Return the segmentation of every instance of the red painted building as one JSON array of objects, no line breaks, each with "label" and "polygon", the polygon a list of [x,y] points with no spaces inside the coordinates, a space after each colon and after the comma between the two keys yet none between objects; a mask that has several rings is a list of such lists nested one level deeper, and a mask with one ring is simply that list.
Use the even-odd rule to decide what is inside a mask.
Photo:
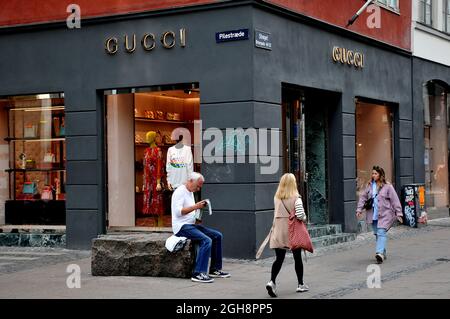
[{"label": "red painted building", "polygon": [[[82,18],[95,17],[140,12],[187,6],[192,6],[208,4],[216,2],[228,2],[219,0],[161,0],[157,1],[139,0],[101,0],[97,1],[85,0],[48,0],[44,1],[38,0],[11,0],[0,2],[0,27],[28,24],[64,21],[68,15],[66,9],[69,4],[75,3],[79,5],[81,9]],[[412,9],[410,0],[399,0],[399,10],[392,10],[385,8],[381,8],[381,28],[369,28],[366,23],[369,13],[364,12],[354,25],[348,28],[353,31],[378,40],[407,50],[411,49],[411,19]],[[349,18],[364,4],[364,0],[264,0],[264,2],[270,3],[326,22],[344,28]]]}]

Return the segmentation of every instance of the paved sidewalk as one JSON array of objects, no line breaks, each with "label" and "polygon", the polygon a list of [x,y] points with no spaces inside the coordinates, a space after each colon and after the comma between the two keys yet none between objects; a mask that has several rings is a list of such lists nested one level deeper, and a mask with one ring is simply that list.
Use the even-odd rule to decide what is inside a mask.
[{"label": "paved sidewalk", "polygon": [[[412,229],[403,226],[394,228],[388,234],[388,259],[381,267],[381,289],[368,289],[366,283],[368,275],[367,267],[373,263],[374,247],[374,236],[370,233],[359,235],[356,241],[320,249],[305,262],[305,280],[311,288],[310,292],[301,294],[295,293],[296,281],[292,256],[288,256],[277,281],[279,298],[450,298],[450,222],[450,218],[431,221],[429,226]],[[12,262],[18,267],[0,265],[0,298],[183,298],[213,298],[228,299],[251,298],[269,298],[264,287],[270,276],[270,270],[273,258],[255,261],[246,261],[229,259],[225,260],[225,270],[232,272],[232,277],[228,279],[217,279],[213,284],[198,284],[185,279],[138,277],[94,277],[90,275],[90,263],[89,252],[75,252],[67,250],[44,250],[24,248],[8,248],[0,247],[0,257],[14,256],[21,257],[34,255],[26,253],[40,252],[41,257],[30,261],[18,260]],[[78,264],[81,268],[81,288],[68,289],[66,282],[68,274],[66,270],[69,264]],[[45,251],[60,255],[49,255],[45,257]],[[0,259],[0,263],[5,262],[8,258]],[[18,254],[12,255],[15,250]]]}]

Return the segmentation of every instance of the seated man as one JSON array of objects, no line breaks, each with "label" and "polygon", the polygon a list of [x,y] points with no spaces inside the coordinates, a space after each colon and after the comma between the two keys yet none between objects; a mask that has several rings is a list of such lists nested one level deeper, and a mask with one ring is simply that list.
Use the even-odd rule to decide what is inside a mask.
[{"label": "seated man", "polygon": [[[215,230],[196,224],[195,211],[206,206],[206,201],[201,201],[195,204],[194,193],[200,190],[204,181],[204,177],[198,173],[194,172],[190,174],[187,182],[183,185],[179,186],[173,193],[171,206],[172,212],[172,226],[174,234],[179,237],[185,237],[199,244],[199,250],[192,278],[193,282],[209,283],[215,281],[210,277],[217,277],[226,278],[231,275],[222,271],[222,234]],[[211,267],[208,276],[208,263],[211,255]]]}]

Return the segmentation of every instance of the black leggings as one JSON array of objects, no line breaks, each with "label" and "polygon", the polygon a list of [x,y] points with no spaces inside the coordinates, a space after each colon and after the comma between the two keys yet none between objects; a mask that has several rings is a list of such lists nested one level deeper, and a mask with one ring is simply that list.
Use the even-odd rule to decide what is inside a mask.
[{"label": "black leggings", "polygon": [[[271,280],[275,283],[276,282],[276,278],[280,271],[286,254],[286,250],[277,248],[275,250],[276,255],[276,259],[272,266],[271,276]],[[302,285],[303,283],[303,266],[301,254],[302,249],[298,249],[293,251],[293,253],[295,264],[295,269],[298,281],[298,284]]]}]

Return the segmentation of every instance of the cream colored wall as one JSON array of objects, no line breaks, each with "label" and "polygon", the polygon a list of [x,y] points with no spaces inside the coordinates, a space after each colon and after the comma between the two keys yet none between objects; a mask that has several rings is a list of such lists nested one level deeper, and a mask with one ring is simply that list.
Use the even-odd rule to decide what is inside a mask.
[{"label": "cream colored wall", "polygon": [[135,183],[134,178],[135,174],[134,169],[134,101],[133,94],[121,94],[115,95],[107,96],[107,125],[108,161],[108,194],[109,208],[108,212],[109,226],[135,226]]},{"label": "cream colored wall", "polygon": [[9,150],[8,143],[3,139],[8,136],[7,127],[7,111],[0,107],[0,225],[5,224],[5,201],[9,198],[8,181],[8,175],[4,170],[9,168]]}]

